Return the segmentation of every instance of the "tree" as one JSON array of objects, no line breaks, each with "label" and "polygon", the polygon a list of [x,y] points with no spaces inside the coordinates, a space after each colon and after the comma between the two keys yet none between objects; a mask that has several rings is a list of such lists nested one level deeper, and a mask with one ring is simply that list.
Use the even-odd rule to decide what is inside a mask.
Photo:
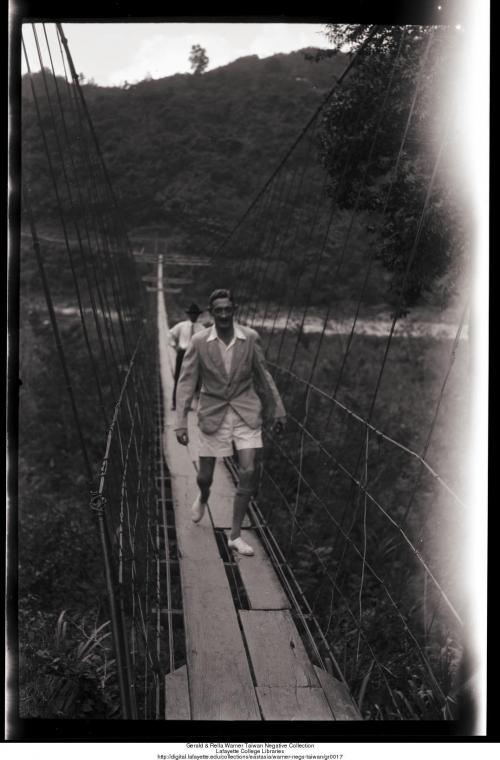
[{"label": "tree", "polygon": [[199,74],[203,74],[207,67],[209,62],[209,59],[206,53],[206,49],[198,45],[192,45],[189,57],[190,65],[193,70],[193,74],[197,75]]},{"label": "tree", "polygon": [[[329,40],[337,51],[348,47],[359,56],[352,71],[335,91],[326,110],[320,139],[322,160],[330,176],[329,191],[340,207],[374,211],[377,240],[377,257],[392,274],[390,293],[393,302],[404,309],[428,297],[445,305],[456,291],[458,280],[467,259],[469,228],[466,193],[462,191],[466,184],[455,159],[459,128],[458,87],[450,87],[450,75],[456,63],[459,41],[454,30],[446,27],[372,27],[361,25],[327,26]],[[419,229],[418,248],[413,248]]]}]

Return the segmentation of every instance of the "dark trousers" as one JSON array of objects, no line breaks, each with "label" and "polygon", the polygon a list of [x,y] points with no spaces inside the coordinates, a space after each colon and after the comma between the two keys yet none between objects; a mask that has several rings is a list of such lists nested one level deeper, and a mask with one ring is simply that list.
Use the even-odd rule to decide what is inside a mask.
[{"label": "dark trousers", "polygon": [[174,408],[176,405],[176,396],[177,386],[179,378],[181,372],[182,362],[186,351],[182,349],[178,349],[176,356],[176,361],[174,373],[174,384],[172,404]]}]

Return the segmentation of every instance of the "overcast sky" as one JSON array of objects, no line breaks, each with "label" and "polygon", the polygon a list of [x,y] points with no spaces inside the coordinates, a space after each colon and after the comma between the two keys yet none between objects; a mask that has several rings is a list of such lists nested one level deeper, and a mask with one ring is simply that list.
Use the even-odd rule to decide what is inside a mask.
[{"label": "overcast sky", "polygon": [[[208,70],[224,65],[241,57],[255,54],[262,58],[278,53],[285,53],[311,46],[328,47],[328,42],[324,33],[324,26],[316,24],[230,23],[67,23],[63,25],[77,71],[102,86],[121,85],[125,80],[131,83],[142,80],[147,76],[156,78],[190,71],[189,56],[192,45],[198,44],[205,48],[209,59]],[[32,71],[39,68],[31,25],[27,25],[22,29]],[[44,61],[49,65],[42,24],[36,24],[37,31]],[[53,24],[45,24],[53,55],[58,48]],[[54,59],[54,64],[59,74],[59,62],[57,54]],[[27,69],[23,60],[23,72]]]}]

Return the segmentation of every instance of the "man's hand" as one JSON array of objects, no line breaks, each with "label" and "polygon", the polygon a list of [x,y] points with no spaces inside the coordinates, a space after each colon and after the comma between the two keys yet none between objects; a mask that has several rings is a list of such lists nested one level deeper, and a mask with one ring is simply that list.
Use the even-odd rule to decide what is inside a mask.
[{"label": "man's hand", "polygon": [[178,442],[182,445],[187,446],[189,442],[189,439],[188,432],[187,428],[180,428],[175,431],[176,437]]},{"label": "man's hand", "polygon": [[278,417],[274,419],[272,426],[272,431],[278,434],[281,434],[284,430],[285,429],[287,420],[286,417]]}]

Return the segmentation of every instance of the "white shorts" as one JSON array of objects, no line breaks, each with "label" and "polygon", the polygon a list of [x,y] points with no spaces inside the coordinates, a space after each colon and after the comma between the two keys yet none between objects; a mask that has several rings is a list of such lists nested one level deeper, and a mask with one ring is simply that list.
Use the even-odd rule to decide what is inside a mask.
[{"label": "white shorts", "polygon": [[261,428],[251,429],[243,420],[231,407],[228,407],[222,423],[218,430],[212,434],[205,433],[199,429],[199,446],[198,455],[204,457],[226,457],[233,454],[233,441],[237,450],[263,447]]}]

